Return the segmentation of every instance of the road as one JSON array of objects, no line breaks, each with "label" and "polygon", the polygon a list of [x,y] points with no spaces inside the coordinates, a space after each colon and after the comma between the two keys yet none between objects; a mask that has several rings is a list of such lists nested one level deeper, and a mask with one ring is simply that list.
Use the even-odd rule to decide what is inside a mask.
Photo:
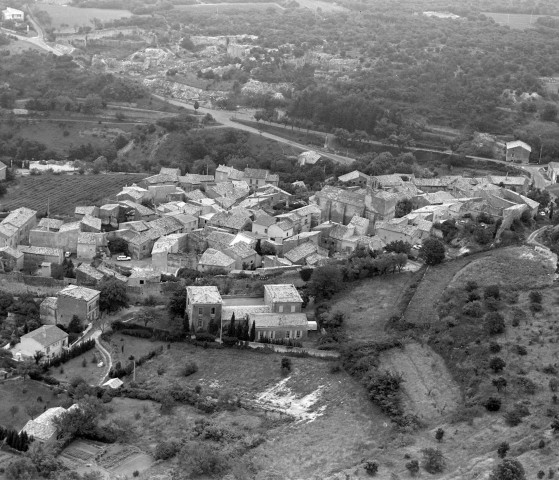
[{"label": "road", "polygon": [[9,30],[2,28],[0,29],[6,33],[15,37],[19,40],[27,42],[32,44],[57,56],[62,56],[63,53],[47,44],[44,39],[44,32],[42,28],[33,18],[30,13],[28,8],[27,17],[33,26],[38,35],[35,37],[29,37],[16,34]]},{"label": "road", "polygon": [[[255,134],[298,149],[302,151],[306,151],[311,148],[306,145],[286,139],[282,137],[265,132],[262,132],[255,128],[231,120],[231,112],[200,107],[198,110],[201,114],[209,113],[214,119],[225,127],[233,128]],[[321,155],[343,165],[350,165],[356,160],[351,158],[328,152],[322,150],[318,150]],[[152,94],[154,97],[167,102],[173,105],[192,108],[192,103],[189,103],[164,97],[158,95]]]}]

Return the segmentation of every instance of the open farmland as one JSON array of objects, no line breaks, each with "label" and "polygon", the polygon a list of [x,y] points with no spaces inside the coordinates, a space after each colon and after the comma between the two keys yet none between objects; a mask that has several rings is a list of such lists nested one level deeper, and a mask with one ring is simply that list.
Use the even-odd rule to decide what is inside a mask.
[{"label": "open farmland", "polygon": [[543,15],[513,14],[501,13],[481,12],[486,16],[494,19],[499,25],[508,26],[513,29],[525,30],[531,28],[536,28],[537,24],[536,23],[537,19],[541,17],[547,17]]},{"label": "open farmland", "polygon": [[57,175],[49,174],[45,174],[38,176],[31,176],[19,178],[17,184],[10,187],[7,194],[3,197],[1,203],[2,207],[10,210],[24,206],[45,213],[47,206],[47,200],[50,204],[50,213],[56,215],[65,215],[72,216],[76,205],[85,205],[100,204],[105,198],[115,195],[124,186],[139,182],[148,175],[142,174]]},{"label": "open farmland", "polygon": [[75,27],[84,26],[92,26],[91,20],[98,19],[102,22],[125,18],[132,16],[131,12],[127,10],[106,9],[92,8],[81,8],[62,5],[58,5],[42,3],[36,3],[33,11],[46,11],[50,17],[52,22],[51,26],[58,32],[73,33],[76,31]]}]

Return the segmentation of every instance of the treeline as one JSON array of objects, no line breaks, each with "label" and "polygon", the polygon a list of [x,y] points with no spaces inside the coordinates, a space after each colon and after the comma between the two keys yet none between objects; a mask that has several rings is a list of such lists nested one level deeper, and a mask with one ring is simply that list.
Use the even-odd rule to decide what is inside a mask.
[{"label": "treeline", "polygon": [[57,367],[61,364],[65,363],[72,359],[77,357],[95,347],[95,339],[90,339],[79,343],[70,349],[62,351],[60,355],[56,355],[48,360],[47,365],[49,367]]},{"label": "treeline", "polygon": [[18,434],[17,430],[4,428],[5,427],[0,426],[0,443],[5,441],[6,445],[16,450],[23,452],[27,451],[29,447],[29,444],[33,441],[33,437],[29,437],[25,430]]}]

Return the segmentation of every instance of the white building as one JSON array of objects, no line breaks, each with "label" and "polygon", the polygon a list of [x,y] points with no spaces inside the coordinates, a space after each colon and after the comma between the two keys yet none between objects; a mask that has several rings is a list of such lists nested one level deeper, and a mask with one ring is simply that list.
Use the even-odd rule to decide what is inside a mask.
[{"label": "white building", "polygon": [[9,20],[18,21],[23,21],[24,19],[24,12],[10,7],[7,7],[6,9],[2,11],[2,19],[5,21]]}]

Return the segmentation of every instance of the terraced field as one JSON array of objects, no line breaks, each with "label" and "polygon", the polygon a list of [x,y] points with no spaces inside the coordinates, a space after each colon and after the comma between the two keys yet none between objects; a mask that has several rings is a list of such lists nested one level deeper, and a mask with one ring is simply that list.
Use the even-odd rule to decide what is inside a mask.
[{"label": "terraced field", "polygon": [[0,201],[2,207],[10,210],[24,206],[36,210],[41,213],[47,211],[47,203],[50,203],[50,213],[54,215],[65,215],[72,216],[76,205],[89,205],[102,203],[105,198],[112,196],[119,192],[123,186],[139,182],[148,175],[142,174],[131,174],[117,173],[119,174],[79,175],[54,175],[50,174],[24,177],[19,178],[16,185],[10,187],[7,194]]}]

